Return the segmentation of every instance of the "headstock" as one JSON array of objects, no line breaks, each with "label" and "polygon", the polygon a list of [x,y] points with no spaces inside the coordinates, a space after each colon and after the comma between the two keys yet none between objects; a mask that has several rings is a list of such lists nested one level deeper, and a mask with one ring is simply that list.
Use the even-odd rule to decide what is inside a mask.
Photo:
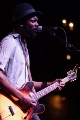
[{"label": "headstock", "polygon": [[77,76],[77,71],[80,67],[78,65],[77,63],[74,68],[72,68],[74,69],[67,72],[67,76],[69,79],[71,83],[73,81],[76,80]]}]

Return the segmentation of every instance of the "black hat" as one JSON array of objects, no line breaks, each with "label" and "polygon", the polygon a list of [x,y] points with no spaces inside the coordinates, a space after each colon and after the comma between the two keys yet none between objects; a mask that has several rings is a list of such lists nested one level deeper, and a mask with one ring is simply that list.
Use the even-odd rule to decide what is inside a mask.
[{"label": "black hat", "polygon": [[32,15],[36,15],[38,16],[42,13],[39,11],[35,11],[35,10],[30,4],[26,3],[23,3],[16,5],[13,10],[12,18],[12,22],[10,23],[14,23],[19,20],[27,16]]}]

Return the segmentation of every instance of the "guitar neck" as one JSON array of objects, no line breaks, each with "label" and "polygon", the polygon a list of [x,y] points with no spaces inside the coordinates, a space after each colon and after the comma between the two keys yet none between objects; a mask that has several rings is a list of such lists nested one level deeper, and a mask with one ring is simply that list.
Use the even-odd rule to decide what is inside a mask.
[{"label": "guitar neck", "polygon": [[[49,86],[37,92],[36,95],[37,99],[39,99],[44,96],[51,92],[57,88],[59,84],[58,82],[54,82],[56,83],[52,84]],[[62,79],[63,84],[64,84],[70,80],[68,79],[70,78],[66,77]]]}]

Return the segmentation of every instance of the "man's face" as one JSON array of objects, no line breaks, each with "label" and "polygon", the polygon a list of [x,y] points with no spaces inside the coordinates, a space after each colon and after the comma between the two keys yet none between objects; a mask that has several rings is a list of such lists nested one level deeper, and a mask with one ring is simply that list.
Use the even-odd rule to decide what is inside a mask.
[{"label": "man's face", "polygon": [[24,25],[24,29],[25,35],[29,35],[27,36],[34,38],[36,37],[36,35],[38,24],[38,18],[39,17],[36,16],[32,17],[26,21],[25,20],[23,27]]}]

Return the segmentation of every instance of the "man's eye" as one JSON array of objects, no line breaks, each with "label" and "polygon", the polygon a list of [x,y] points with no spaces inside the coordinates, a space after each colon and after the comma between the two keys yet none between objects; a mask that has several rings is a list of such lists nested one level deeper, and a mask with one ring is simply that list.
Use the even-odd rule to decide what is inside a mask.
[{"label": "man's eye", "polygon": [[36,20],[32,20],[33,23],[38,21]]}]

